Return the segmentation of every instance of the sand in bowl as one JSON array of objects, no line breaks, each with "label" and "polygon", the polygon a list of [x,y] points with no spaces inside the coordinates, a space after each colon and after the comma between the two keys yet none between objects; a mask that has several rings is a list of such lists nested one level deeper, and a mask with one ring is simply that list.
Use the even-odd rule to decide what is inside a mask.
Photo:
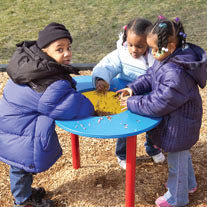
[{"label": "sand in bowl", "polygon": [[119,97],[117,93],[110,91],[105,92],[105,93],[94,91],[90,91],[82,93],[84,95],[91,101],[94,106],[95,110],[95,116],[105,116],[117,114],[122,112],[126,110],[122,110],[123,108],[124,107],[120,105]]}]

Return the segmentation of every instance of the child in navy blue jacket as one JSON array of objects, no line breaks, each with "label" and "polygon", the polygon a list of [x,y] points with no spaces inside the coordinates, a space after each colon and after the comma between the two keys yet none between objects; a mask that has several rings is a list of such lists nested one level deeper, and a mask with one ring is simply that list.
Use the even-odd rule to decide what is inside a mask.
[{"label": "child in navy blue jacket", "polygon": [[206,85],[207,75],[207,57],[205,51],[198,46],[186,42],[186,35],[183,27],[178,17],[173,22],[162,17],[155,23],[147,36],[147,43],[152,49],[152,54],[156,60],[153,66],[147,70],[147,72],[132,83],[127,86],[130,87],[119,91],[122,98],[128,94],[134,94],[131,97],[122,99],[122,104],[127,106],[130,111],[138,114],[155,117],[163,117],[162,122],[155,128],[151,130],[148,134],[154,144],[161,148],[168,153],[168,179],[166,184],[167,192],[156,200],[157,207],[173,207],[184,206],[189,203],[189,199],[188,194],[195,192],[197,188],[197,184],[191,158],[190,151],[191,147],[196,144],[199,138],[199,133],[202,120],[202,100],[199,91],[199,87],[203,89]]},{"label": "child in navy blue jacket", "polygon": [[17,49],[12,57],[7,69],[7,73],[11,78],[5,87],[3,97],[0,101],[0,160],[10,165],[10,175],[11,191],[15,200],[14,207],[24,207],[28,206],[39,207],[49,207],[53,206],[53,201],[42,199],[45,194],[44,188],[32,188],[33,173],[37,173],[42,172],[50,168],[58,159],[62,155],[62,151],[55,129],[55,120],[69,120],[83,118],[94,114],[94,108],[91,102],[84,96],[80,93],[76,91],[76,83],[69,73],[78,73],[75,69],[69,65],[71,60],[72,54],[71,50],[72,38],[69,31],[62,24],[52,23],[39,32],[39,36],[37,41],[26,41],[17,45]]}]

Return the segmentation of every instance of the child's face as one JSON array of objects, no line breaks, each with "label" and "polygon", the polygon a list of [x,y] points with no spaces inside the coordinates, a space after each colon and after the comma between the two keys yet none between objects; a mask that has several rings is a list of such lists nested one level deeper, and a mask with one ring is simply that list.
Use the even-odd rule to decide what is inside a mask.
[{"label": "child's face", "polygon": [[133,58],[137,58],[136,59],[143,55],[144,55],[147,50],[148,46],[146,40],[146,35],[137,35],[131,30],[129,30],[127,34],[127,44],[129,52]]},{"label": "child's face", "polygon": [[67,38],[61,38],[63,39],[59,39],[53,42],[47,47],[42,49],[43,52],[47,53],[47,55],[51,57],[57,62],[61,64],[65,64],[66,65],[70,64],[71,58],[72,58],[71,45],[70,40]]},{"label": "child's face", "polygon": [[157,34],[154,34],[150,33],[147,37],[147,43],[152,50],[152,54],[155,59],[159,61],[162,61],[163,60],[171,54],[170,48],[168,47],[167,46],[168,51],[167,52],[165,51],[166,52],[162,51],[163,52],[159,53],[158,44],[158,38]]}]

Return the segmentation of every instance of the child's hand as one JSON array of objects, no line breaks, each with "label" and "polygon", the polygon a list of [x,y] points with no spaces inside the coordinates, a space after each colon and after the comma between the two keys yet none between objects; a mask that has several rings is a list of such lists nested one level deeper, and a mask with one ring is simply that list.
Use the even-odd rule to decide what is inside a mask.
[{"label": "child's hand", "polygon": [[99,92],[105,92],[109,90],[109,85],[106,81],[102,80],[98,80],[96,83],[96,90]]},{"label": "child's hand", "polygon": [[121,106],[125,106],[124,107],[122,110],[128,109],[127,108],[127,102],[128,98],[132,96],[133,95],[133,91],[129,88],[126,88],[116,91],[116,93],[121,93],[120,98],[120,99]]},{"label": "child's hand", "polygon": [[125,100],[126,100],[133,95],[133,91],[129,88],[126,88],[116,91],[116,93],[120,93],[121,95],[120,94],[120,99]]}]

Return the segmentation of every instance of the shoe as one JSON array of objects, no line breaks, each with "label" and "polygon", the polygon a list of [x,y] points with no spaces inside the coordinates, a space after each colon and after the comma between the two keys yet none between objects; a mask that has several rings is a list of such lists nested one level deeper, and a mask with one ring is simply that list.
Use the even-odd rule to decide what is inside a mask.
[{"label": "shoe", "polygon": [[196,192],[197,191],[197,187],[194,187],[196,188],[191,188],[193,189],[189,190],[189,194],[192,194]]},{"label": "shoe", "polygon": [[[196,187],[194,188],[191,189],[191,191],[190,189],[188,193],[191,194],[195,193],[196,192],[198,188]],[[167,183],[164,184],[164,185],[167,190]]]},{"label": "shoe", "polygon": [[161,151],[159,154],[152,156],[153,161],[156,163],[163,163],[165,161],[165,157],[163,153]]},{"label": "shoe", "polygon": [[165,200],[164,196],[162,196],[158,198],[155,202],[155,203],[157,206],[158,207],[174,207],[174,206],[170,204]]},{"label": "shoe", "polygon": [[41,199],[42,198],[46,195],[46,192],[44,188],[40,187],[38,188],[32,188],[32,195],[37,198]]},{"label": "shoe", "polygon": [[13,207],[53,207],[54,205],[53,201],[48,199],[49,200],[39,199],[35,198],[32,194],[26,201],[21,204],[16,204],[15,202]]},{"label": "shoe", "polygon": [[125,171],[126,169],[126,160],[121,160],[121,159],[117,157],[118,165],[119,163],[120,167],[124,169]]}]

